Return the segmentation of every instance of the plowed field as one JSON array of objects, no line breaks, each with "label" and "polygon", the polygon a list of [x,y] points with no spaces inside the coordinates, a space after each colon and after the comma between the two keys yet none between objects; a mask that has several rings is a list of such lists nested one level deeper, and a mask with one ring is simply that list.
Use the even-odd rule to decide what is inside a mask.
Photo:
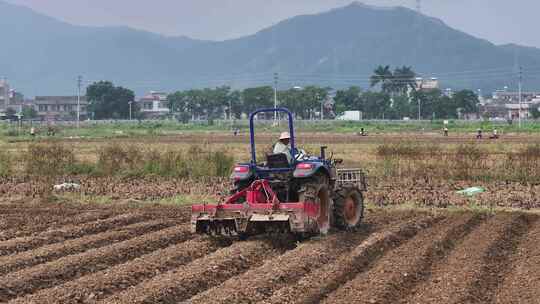
[{"label": "plowed field", "polygon": [[540,216],[530,213],[508,213],[486,214],[463,212],[431,212],[384,209],[369,210],[362,228],[354,232],[341,232],[300,242],[285,236],[267,236],[238,241],[197,236],[189,233],[189,210],[185,208],[159,207],[145,208],[123,207],[70,207],[54,205],[35,207],[0,204],[0,303],[318,303],[540,303]]}]

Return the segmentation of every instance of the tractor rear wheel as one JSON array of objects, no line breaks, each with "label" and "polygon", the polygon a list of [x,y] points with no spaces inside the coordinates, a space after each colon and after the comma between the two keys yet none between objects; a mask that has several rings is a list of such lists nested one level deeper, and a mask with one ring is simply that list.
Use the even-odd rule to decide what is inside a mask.
[{"label": "tractor rear wheel", "polygon": [[319,205],[319,213],[316,222],[317,231],[313,231],[322,235],[326,235],[330,228],[330,222],[333,202],[332,201],[328,184],[328,178],[323,175],[318,175],[311,178],[310,181],[305,183],[299,193],[299,201],[304,202],[312,202]]},{"label": "tractor rear wheel", "polygon": [[364,211],[364,205],[362,192],[358,188],[350,186],[352,187],[343,187],[335,191],[333,215],[333,225],[340,230],[353,230],[359,226],[362,220]]}]

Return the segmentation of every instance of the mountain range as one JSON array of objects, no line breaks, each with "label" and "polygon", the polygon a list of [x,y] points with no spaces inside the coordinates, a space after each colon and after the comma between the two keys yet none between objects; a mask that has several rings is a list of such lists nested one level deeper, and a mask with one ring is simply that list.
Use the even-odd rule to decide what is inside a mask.
[{"label": "mountain range", "polygon": [[437,77],[444,87],[492,90],[505,86],[516,87],[520,66],[524,67],[524,88],[540,88],[538,83],[540,66],[540,49],[515,45],[497,45],[449,27],[442,21],[403,7],[381,8],[354,2],[347,6],[319,14],[296,16],[248,36],[227,41],[205,41],[182,37],[171,37],[125,27],[93,27],[72,25],[38,13],[28,8],[6,3],[0,0],[0,77],[4,75],[13,86],[27,96],[75,94],[77,87],[76,76],[83,75],[86,84],[99,80],[109,80],[132,89],[139,95],[151,90],[170,90],[228,85],[238,88],[260,85],[272,85],[277,72],[280,88],[313,84],[338,88],[357,84],[365,89],[369,86],[369,77],[377,65],[410,66],[423,77]]}]

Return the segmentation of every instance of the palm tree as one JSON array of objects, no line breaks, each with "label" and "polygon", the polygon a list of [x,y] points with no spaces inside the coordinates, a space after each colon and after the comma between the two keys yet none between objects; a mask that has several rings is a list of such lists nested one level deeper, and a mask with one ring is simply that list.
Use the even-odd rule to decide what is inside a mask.
[{"label": "palm tree", "polygon": [[411,67],[403,66],[403,67],[395,69],[393,75],[393,84],[392,86],[396,93],[405,94],[410,87],[414,91],[416,88],[416,84],[415,77],[416,79],[416,74]]},{"label": "palm tree", "polygon": [[386,93],[389,93],[393,91],[393,80],[394,76],[390,68],[390,66],[386,65],[388,66],[379,66],[374,70],[373,74],[370,78],[370,86],[373,87],[379,84],[381,85],[381,90]]}]

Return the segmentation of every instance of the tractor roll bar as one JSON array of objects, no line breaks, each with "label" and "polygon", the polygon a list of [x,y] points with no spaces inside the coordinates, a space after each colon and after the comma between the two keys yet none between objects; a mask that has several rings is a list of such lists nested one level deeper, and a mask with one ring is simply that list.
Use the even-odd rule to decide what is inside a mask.
[{"label": "tractor roll bar", "polygon": [[254,119],[258,113],[276,112],[282,112],[288,114],[288,119],[289,131],[291,138],[291,154],[295,155],[294,154],[295,148],[295,141],[293,121],[293,116],[291,112],[286,108],[264,108],[255,111],[251,113],[249,118],[250,128],[251,155],[252,158],[251,163],[256,166],[256,155],[255,144],[254,123]]}]

